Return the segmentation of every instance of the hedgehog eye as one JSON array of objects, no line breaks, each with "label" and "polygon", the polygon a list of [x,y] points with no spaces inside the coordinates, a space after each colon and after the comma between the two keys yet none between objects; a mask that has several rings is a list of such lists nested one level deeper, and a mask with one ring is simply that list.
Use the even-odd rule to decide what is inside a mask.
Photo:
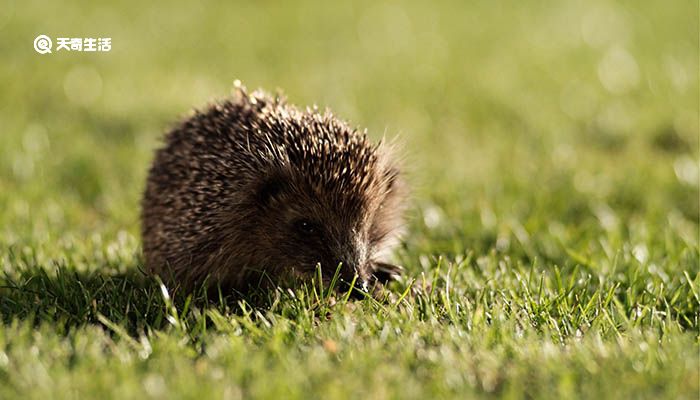
[{"label": "hedgehog eye", "polygon": [[301,234],[306,235],[312,235],[318,232],[318,228],[314,223],[307,219],[299,219],[294,222],[294,227],[295,231]]}]

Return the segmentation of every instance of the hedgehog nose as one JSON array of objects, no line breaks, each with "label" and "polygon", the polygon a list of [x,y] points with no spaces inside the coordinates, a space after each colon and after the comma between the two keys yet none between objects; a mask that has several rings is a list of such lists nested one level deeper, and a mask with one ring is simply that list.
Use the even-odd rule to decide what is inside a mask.
[{"label": "hedgehog nose", "polygon": [[340,270],[339,276],[343,289],[351,291],[351,297],[358,299],[364,298],[366,293],[369,291],[367,282],[361,275],[353,263],[342,262]]},{"label": "hedgehog nose", "polygon": [[355,299],[363,299],[369,291],[368,285],[366,281],[357,274],[341,276],[341,290],[348,291],[350,292],[350,296]]},{"label": "hedgehog nose", "polygon": [[339,274],[339,278],[343,281],[349,284],[355,279],[355,275],[359,281],[359,275],[357,269],[353,263],[346,260],[342,260],[337,263],[340,267]]},{"label": "hedgehog nose", "polygon": [[349,296],[355,299],[364,299],[367,295],[369,293],[369,289],[366,282],[364,281],[360,281],[362,282],[357,281],[354,286],[350,288],[349,286],[348,290],[351,291]]}]

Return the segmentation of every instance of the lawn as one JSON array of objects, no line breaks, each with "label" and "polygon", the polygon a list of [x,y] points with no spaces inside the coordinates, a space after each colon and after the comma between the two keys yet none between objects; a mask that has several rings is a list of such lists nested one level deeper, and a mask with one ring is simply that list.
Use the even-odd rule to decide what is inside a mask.
[{"label": "lawn", "polygon": [[[176,7],[173,2],[123,2],[106,6],[88,2],[10,1],[0,8],[0,398],[356,398],[638,398],[697,399],[700,388],[699,160],[698,2],[625,1],[321,2],[201,2]],[[230,93],[237,78],[251,88],[282,89],[293,104],[327,106],[375,138],[399,136],[411,189],[408,234],[394,257],[407,271],[388,299],[356,301],[312,287],[258,294],[244,301],[227,294],[171,293],[156,280],[144,275],[139,232],[139,203],[149,162],[163,132],[191,110]],[[111,51],[35,53],[31,42],[40,34],[56,37],[111,37]]]}]

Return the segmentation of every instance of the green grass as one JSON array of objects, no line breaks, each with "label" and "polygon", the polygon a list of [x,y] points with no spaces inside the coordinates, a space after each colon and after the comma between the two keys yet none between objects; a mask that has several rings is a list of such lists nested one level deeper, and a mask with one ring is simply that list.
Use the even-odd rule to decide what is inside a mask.
[{"label": "green grass", "polygon": [[[204,3],[178,8],[168,2],[96,6],[91,2],[15,2],[0,6],[0,269],[0,398],[418,398],[643,398],[696,399],[700,390],[699,302],[698,7],[696,2],[621,1],[384,3]],[[408,270],[405,280],[394,285],[388,301],[353,301],[309,288],[264,294],[246,304],[226,296],[170,294],[141,273],[138,204],[150,158],[161,134],[190,108],[230,93],[235,78],[252,87],[283,88],[293,104],[329,106],[343,117],[368,128],[373,138],[400,135],[412,189],[409,233],[394,258]],[[32,51],[32,38],[41,33],[54,37],[113,37],[110,53],[59,53],[41,56]]]}]

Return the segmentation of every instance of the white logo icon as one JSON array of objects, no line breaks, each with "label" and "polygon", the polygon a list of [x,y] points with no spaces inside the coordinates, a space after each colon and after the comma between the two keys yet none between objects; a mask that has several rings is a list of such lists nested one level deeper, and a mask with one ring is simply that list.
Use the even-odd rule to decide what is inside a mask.
[{"label": "white logo icon", "polygon": [[35,38],[34,43],[34,49],[40,54],[44,54],[51,53],[52,43],[51,39],[45,35],[40,35]]}]

